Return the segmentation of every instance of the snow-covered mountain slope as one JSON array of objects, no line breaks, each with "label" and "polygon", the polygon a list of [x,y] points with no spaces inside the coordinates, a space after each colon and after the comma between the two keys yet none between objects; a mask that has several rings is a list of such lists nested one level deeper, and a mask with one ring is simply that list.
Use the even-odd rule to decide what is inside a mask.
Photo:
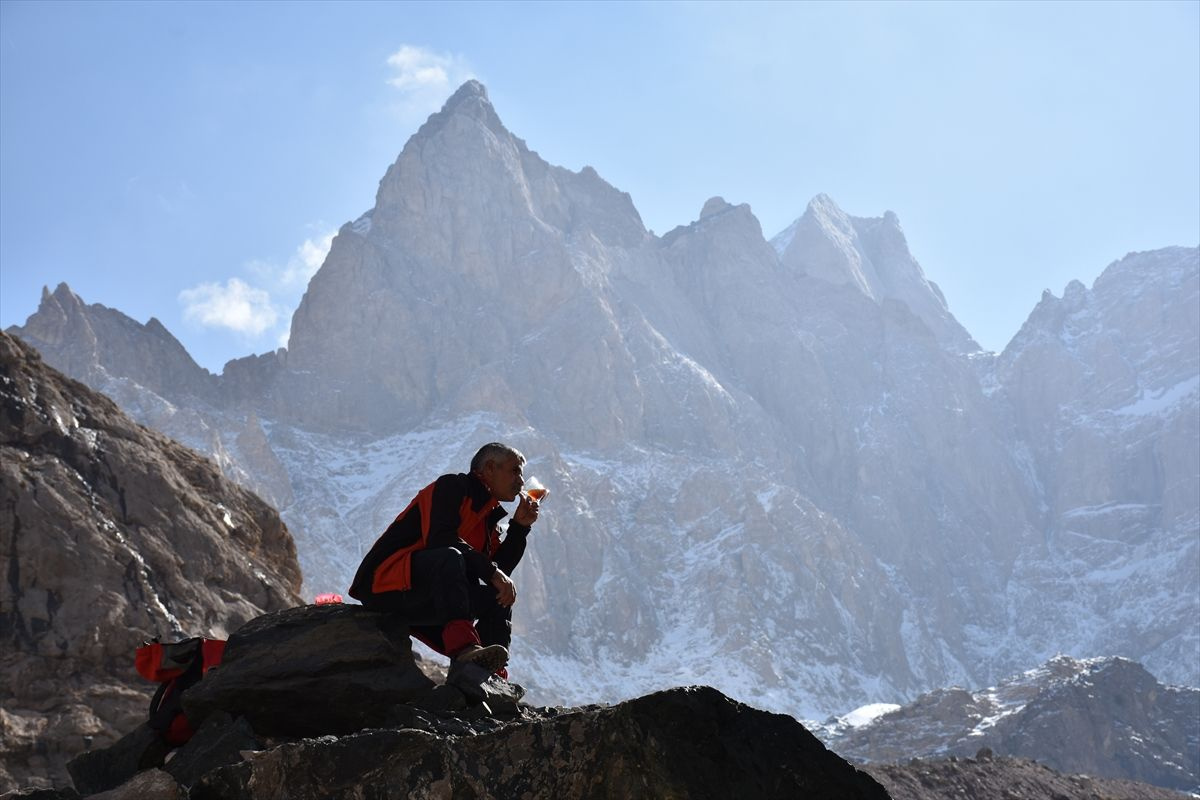
[{"label": "snow-covered mountain slope", "polygon": [[[444,471],[462,471],[480,443],[504,438],[523,450],[552,493],[520,569],[513,671],[540,702],[614,700],[668,684],[701,680],[756,704],[812,718],[866,702],[898,702],[951,683],[985,686],[1062,651],[1144,658],[1168,681],[1198,684],[1197,499],[1186,469],[1199,461],[1195,356],[1181,368],[1139,367],[1146,393],[1100,393],[1101,382],[1073,381],[1061,348],[1091,339],[1057,327],[1045,302],[1004,355],[982,357],[909,253],[895,217],[849,218],[826,197],[813,200],[805,233],[768,243],[749,207],[711,198],[694,221],[659,238],[646,232],[630,200],[588,168],[576,173],[550,165],[504,128],[481,85],[466,84],[407,144],[380,184],[374,208],[341,229],[293,320],[290,350],[231,362],[215,380],[216,399],[169,396],[168,388],[105,368],[106,391],[148,423],[216,456],[225,468],[278,504],[296,539],[308,593],[345,589],[364,550],[415,492]],[[1194,301],[1158,285],[1195,286],[1197,250],[1146,253],[1132,279],[1111,268],[1091,294],[1139,292],[1140,315],[1106,299],[1089,307],[1098,342],[1125,342],[1139,365],[1200,348]],[[91,316],[117,312],[59,298],[19,330],[53,362],[83,365],[72,332],[104,330],[123,337],[150,336],[136,324],[84,325]],[[1054,449],[1080,412],[1113,419],[1172,402],[1171,439],[1106,439],[1113,452]],[[1073,402],[1081,411],[1060,418],[1058,408]]]},{"label": "snow-covered mountain slope", "polygon": [[1021,554],[1021,567],[1007,589],[1022,640],[1047,652],[1055,647],[1088,654],[1113,638],[1110,630],[1120,630],[1128,645],[1124,651],[1168,679],[1196,684],[1200,633],[1193,621],[1200,584],[1200,317],[1200,260],[1194,247],[1131,254],[1107,267],[1090,290],[1073,281],[1060,299],[1047,293],[992,369],[993,398],[1011,420],[1014,439],[1028,452],[1041,489],[1043,539]]},{"label": "snow-covered mountain slope", "polygon": [[1081,660],[1059,656],[1035,668],[1007,678],[991,688],[975,691],[956,688],[933,691],[906,705],[867,707],[810,727],[835,751],[851,760],[880,762],[947,756],[970,757],[986,746],[997,755],[1035,757],[1058,770],[1137,780],[1191,792],[1200,787],[1200,689],[1162,685],[1140,665],[1117,657]]}]

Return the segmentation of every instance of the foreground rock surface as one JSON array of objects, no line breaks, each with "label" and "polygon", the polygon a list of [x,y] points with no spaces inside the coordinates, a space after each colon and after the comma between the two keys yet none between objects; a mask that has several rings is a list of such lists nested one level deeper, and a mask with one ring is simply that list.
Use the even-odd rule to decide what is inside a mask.
[{"label": "foreground rock surface", "polygon": [[746,797],[765,798],[888,798],[887,793],[871,778],[838,758],[792,718],[751,709],[707,687],[689,687],[661,692],[614,706],[570,710],[525,709],[523,718],[480,733],[445,734],[445,728],[429,722],[405,729],[370,730],[344,737],[325,737],[281,745],[239,764],[214,770],[192,787],[192,799],[328,800],[370,797],[516,798]]},{"label": "foreground rock surface", "polygon": [[257,497],[227,480],[209,460],[129,420],[112,401],[46,366],[34,350],[15,338],[0,332],[0,547],[7,575],[0,592],[0,793],[24,786],[67,785],[66,760],[89,749],[107,745],[142,721],[155,686],[141,680],[132,667],[135,647],[157,634],[166,639],[205,634],[222,638],[249,618],[299,603],[300,574],[293,541],[277,514]]}]

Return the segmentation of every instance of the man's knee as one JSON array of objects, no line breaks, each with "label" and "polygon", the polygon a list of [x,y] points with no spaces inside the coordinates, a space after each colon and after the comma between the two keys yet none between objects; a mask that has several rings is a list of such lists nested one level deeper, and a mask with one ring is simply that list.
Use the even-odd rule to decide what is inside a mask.
[{"label": "man's knee", "polygon": [[472,585],[470,590],[472,610],[476,617],[481,619],[486,618],[498,620],[512,620],[512,606],[502,606],[499,602],[495,588],[489,585]]},{"label": "man's knee", "polygon": [[462,554],[457,548],[450,547],[421,550],[413,555],[412,565],[414,577],[419,574],[423,577],[428,577],[431,583],[440,584],[451,582],[466,582],[466,570],[465,561]]}]

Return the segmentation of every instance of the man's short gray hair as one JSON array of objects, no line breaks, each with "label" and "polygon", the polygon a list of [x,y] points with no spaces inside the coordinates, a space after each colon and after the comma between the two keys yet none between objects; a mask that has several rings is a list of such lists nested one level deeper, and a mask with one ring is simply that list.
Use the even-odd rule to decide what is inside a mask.
[{"label": "man's short gray hair", "polygon": [[482,446],[472,459],[470,467],[471,472],[480,472],[488,461],[498,462],[515,456],[519,463],[523,465],[526,461],[525,457],[513,447],[497,442],[493,442]]}]

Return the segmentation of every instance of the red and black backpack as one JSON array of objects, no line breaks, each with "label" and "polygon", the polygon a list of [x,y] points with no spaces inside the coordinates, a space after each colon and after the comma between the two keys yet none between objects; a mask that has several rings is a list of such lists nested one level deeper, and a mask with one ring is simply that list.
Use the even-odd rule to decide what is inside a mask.
[{"label": "red and black backpack", "polygon": [[149,680],[161,683],[149,706],[149,723],[171,747],[179,746],[188,741],[195,733],[182,710],[182,695],[185,690],[199,681],[208,670],[221,662],[226,641],[195,637],[174,643],[162,643],[156,638],[137,649],[135,662],[138,673]]}]

